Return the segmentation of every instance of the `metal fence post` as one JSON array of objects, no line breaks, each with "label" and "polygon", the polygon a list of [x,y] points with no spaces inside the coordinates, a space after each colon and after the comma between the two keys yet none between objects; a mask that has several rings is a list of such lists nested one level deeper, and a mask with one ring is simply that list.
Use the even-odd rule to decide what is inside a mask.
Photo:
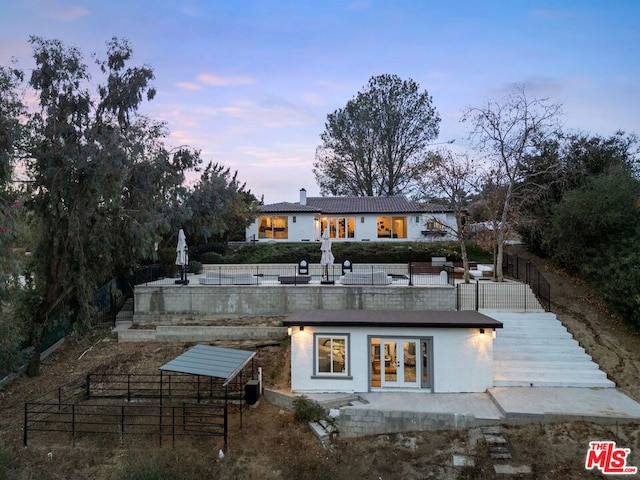
[{"label": "metal fence post", "polygon": [[477,279],[476,281],[475,296],[475,310],[478,311],[479,309],[479,287],[480,283]]}]

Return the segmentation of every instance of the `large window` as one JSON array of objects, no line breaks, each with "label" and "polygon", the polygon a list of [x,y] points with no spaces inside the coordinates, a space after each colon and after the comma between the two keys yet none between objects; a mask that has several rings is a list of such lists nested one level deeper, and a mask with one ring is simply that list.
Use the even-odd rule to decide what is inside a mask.
[{"label": "large window", "polygon": [[407,217],[378,217],[377,227],[378,238],[407,238]]},{"label": "large window", "polygon": [[259,223],[258,238],[263,239],[288,239],[288,216],[261,216],[259,219]]},{"label": "large window", "polygon": [[318,334],[315,338],[316,346],[316,367],[315,375],[347,375],[348,363],[348,335],[328,335]]},{"label": "large window", "polygon": [[323,217],[321,220],[321,234],[323,234],[326,228],[329,228],[329,232],[330,238],[340,239],[341,238],[355,238],[355,217]]}]

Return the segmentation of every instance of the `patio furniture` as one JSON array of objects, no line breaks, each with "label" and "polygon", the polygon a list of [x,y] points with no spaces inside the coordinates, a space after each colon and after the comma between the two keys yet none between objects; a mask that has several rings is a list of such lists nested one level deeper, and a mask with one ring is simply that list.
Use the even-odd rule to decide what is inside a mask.
[{"label": "patio furniture", "polygon": [[199,279],[199,283],[203,285],[256,285],[261,283],[261,278],[248,272],[228,272],[209,271]]},{"label": "patio furniture", "polygon": [[352,272],[352,264],[350,260],[347,259],[342,262],[342,275],[344,275],[348,272]]},{"label": "patio furniture", "polygon": [[469,273],[472,278],[476,280],[487,280],[493,278],[494,273],[493,270],[493,266],[487,265],[478,265],[476,269],[470,270]]},{"label": "patio furniture", "polygon": [[311,275],[282,275],[278,277],[278,281],[282,284],[308,284],[311,279]]},{"label": "patio furniture", "polygon": [[374,271],[372,272],[348,272],[344,275],[340,277],[340,283],[344,285],[387,285],[392,283],[392,277],[388,275],[385,271]]}]

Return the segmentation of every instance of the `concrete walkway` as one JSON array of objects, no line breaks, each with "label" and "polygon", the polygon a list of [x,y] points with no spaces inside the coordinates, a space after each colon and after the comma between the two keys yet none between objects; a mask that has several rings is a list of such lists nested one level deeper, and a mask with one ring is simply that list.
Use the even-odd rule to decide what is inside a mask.
[{"label": "concrete walkway", "polygon": [[422,430],[451,429],[463,429],[489,425],[541,422],[585,421],[607,425],[618,423],[640,423],[640,404],[615,388],[528,387],[495,387],[484,393],[369,392],[352,395],[328,394],[309,394],[305,396],[329,407],[340,408],[340,435],[350,437]]},{"label": "concrete walkway", "polygon": [[[385,411],[408,411],[424,413],[445,413],[463,415],[473,415],[476,419],[504,421],[508,423],[510,419],[527,419],[537,421],[554,416],[565,417],[567,421],[580,419],[602,423],[621,421],[640,422],[640,404],[620,391],[611,388],[511,387],[495,387],[484,393],[452,393],[372,392],[356,394],[364,401],[349,408],[364,408]],[[334,403],[338,403],[339,394],[310,394],[306,396],[322,403],[330,398]]]}]

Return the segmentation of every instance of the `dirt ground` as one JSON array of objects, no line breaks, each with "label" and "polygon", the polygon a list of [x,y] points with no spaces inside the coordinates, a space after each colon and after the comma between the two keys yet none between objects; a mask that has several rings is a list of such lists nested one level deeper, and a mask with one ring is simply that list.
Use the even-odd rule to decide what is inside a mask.
[{"label": "dirt ground", "polygon": [[[69,438],[32,437],[26,449],[22,447],[24,401],[69,381],[82,381],[89,372],[138,373],[156,373],[159,366],[183,352],[194,344],[176,343],[118,343],[106,328],[83,339],[70,337],[62,347],[43,362],[41,375],[33,379],[20,377],[0,392],[0,480],[47,479],[282,479],[488,479],[496,477],[484,443],[475,441],[478,431],[444,431],[378,436],[352,440],[336,439],[325,449],[306,425],[296,421],[292,413],[280,409],[263,400],[244,414],[242,429],[238,424],[238,415],[232,415],[228,449],[223,460],[219,458],[220,440],[185,439],[173,447],[159,447],[157,440],[120,443],[120,438],[81,438],[73,448]],[[539,260],[535,260],[550,281],[554,311],[577,339],[625,393],[640,401],[640,337],[627,331],[621,323],[608,315],[585,286]],[[632,450],[627,465],[640,466],[640,427],[636,425],[601,426],[582,422],[547,425],[503,426],[503,432],[513,459],[511,465],[530,465],[533,474],[522,478],[556,479],[604,477],[598,472],[585,470],[584,465],[589,440],[612,440]],[[222,345],[257,351],[256,364],[263,368],[266,387],[287,386],[289,365],[288,342],[279,344],[240,342]],[[475,466],[453,469],[453,454],[464,454],[474,458]],[[281,321],[279,317],[266,319],[234,319],[227,322],[273,324]]]}]

